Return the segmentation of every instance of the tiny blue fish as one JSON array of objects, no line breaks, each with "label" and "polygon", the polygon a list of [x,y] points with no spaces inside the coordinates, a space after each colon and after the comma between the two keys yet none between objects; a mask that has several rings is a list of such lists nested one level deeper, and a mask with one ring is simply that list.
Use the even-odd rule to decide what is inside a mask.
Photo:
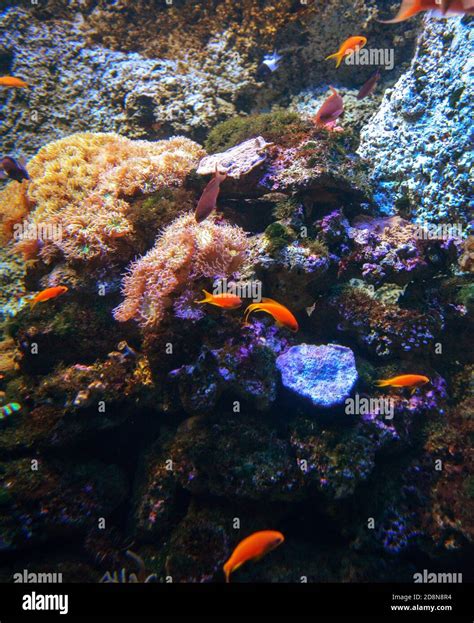
[{"label": "tiny blue fish", "polygon": [[0,407],[0,420],[4,419],[7,417],[11,416],[12,414],[21,410],[21,406],[19,403],[13,402]]},{"label": "tiny blue fish", "polygon": [[266,66],[272,73],[276,71],[279,67],[279,62],[281,61],[282,57],[282,56],[278,54],[275,49],[275,51],[271,54],[269,55],[265,55],[263,61],[262,60],[262,65]]}]

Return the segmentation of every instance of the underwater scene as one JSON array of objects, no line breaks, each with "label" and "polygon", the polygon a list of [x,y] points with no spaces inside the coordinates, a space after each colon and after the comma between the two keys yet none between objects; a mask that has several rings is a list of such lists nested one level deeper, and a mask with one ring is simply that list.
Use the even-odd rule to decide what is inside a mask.
[{"label": "underwater scene", "polygon": [[474,410],[474,321],[473,150],[474,0],[2,0],[0,12],[0,581],[6,583],[185,584],[320,583],[468,583],[473,581],[474,528],[473,422]]}]

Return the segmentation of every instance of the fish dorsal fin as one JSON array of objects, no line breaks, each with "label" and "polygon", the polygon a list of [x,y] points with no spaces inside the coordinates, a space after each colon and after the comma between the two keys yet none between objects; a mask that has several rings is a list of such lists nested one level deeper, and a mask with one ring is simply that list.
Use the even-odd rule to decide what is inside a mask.
[{"label": "fish dorsal fin", "polygon": [[262,298],[261,302],[267,304],[272,304],[276,305],[281,306],[281,303],[273,299],[266,297],[262,297]]}]

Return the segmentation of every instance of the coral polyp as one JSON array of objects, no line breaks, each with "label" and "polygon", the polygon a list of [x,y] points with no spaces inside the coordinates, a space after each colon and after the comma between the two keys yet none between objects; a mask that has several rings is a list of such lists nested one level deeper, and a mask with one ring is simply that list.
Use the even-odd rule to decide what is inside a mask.
[{"label": "coral polyp", "polygon": [[233,277],[244,265],[249,247],[245,233],[241,228],[228,224],[216,222],[216,217],[211,217],[202,223],[197,223],[193,214],[188,213],[178,218],[164,229],[153,248],[144,256],[133,263],[124,279],[123,292],[125,299],[114,311],[115,318],[120,321],[134,319],[143,327],[157,327],[163,319],[171,300],[184,290],[193,288],[193,283],[201,279],[211,279]]},{"label": "coral polyp", "polygon": [[83,133],[47,145],[27,164],[33,180],[27,185],[9,185],[0,195],[3,217],[4,233],[8,234],[19,225],[27,232],[41,229],[41,240],[33,244],[29,235],[21,237],[14,248],[29,259],[37,257],[49,264],[63,259],[67,262],[91,262],[106,263],[131,254],[131,249],[136,231],[129,217],[129,210],[134,200],[166,188],[179,186],[204,153],[197,144],[183,137],[176,137],[155,143],[133,141],[115,134],[101,134]]}]

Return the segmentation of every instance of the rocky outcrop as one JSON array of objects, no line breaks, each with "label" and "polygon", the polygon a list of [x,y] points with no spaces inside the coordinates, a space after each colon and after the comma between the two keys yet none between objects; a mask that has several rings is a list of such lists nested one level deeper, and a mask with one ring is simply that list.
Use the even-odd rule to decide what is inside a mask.
[{"label": "rocky outcrop", "polygon": [[472,47],[469,43],[473,34],[472,20],[457,18],[443,20],[426,18],[415,56],[410,68],[391,89],[387,89],[379,111],[362,130],[359,154],[366,160],[375,192],[375,197],[382,211],[388,214],[414,215],[418,220],[468,223],[469,207],[466,199],[472,179],[469,149],[472,121],[472,108],[469,103],[472,93],[469,85],[472,62]]}]

